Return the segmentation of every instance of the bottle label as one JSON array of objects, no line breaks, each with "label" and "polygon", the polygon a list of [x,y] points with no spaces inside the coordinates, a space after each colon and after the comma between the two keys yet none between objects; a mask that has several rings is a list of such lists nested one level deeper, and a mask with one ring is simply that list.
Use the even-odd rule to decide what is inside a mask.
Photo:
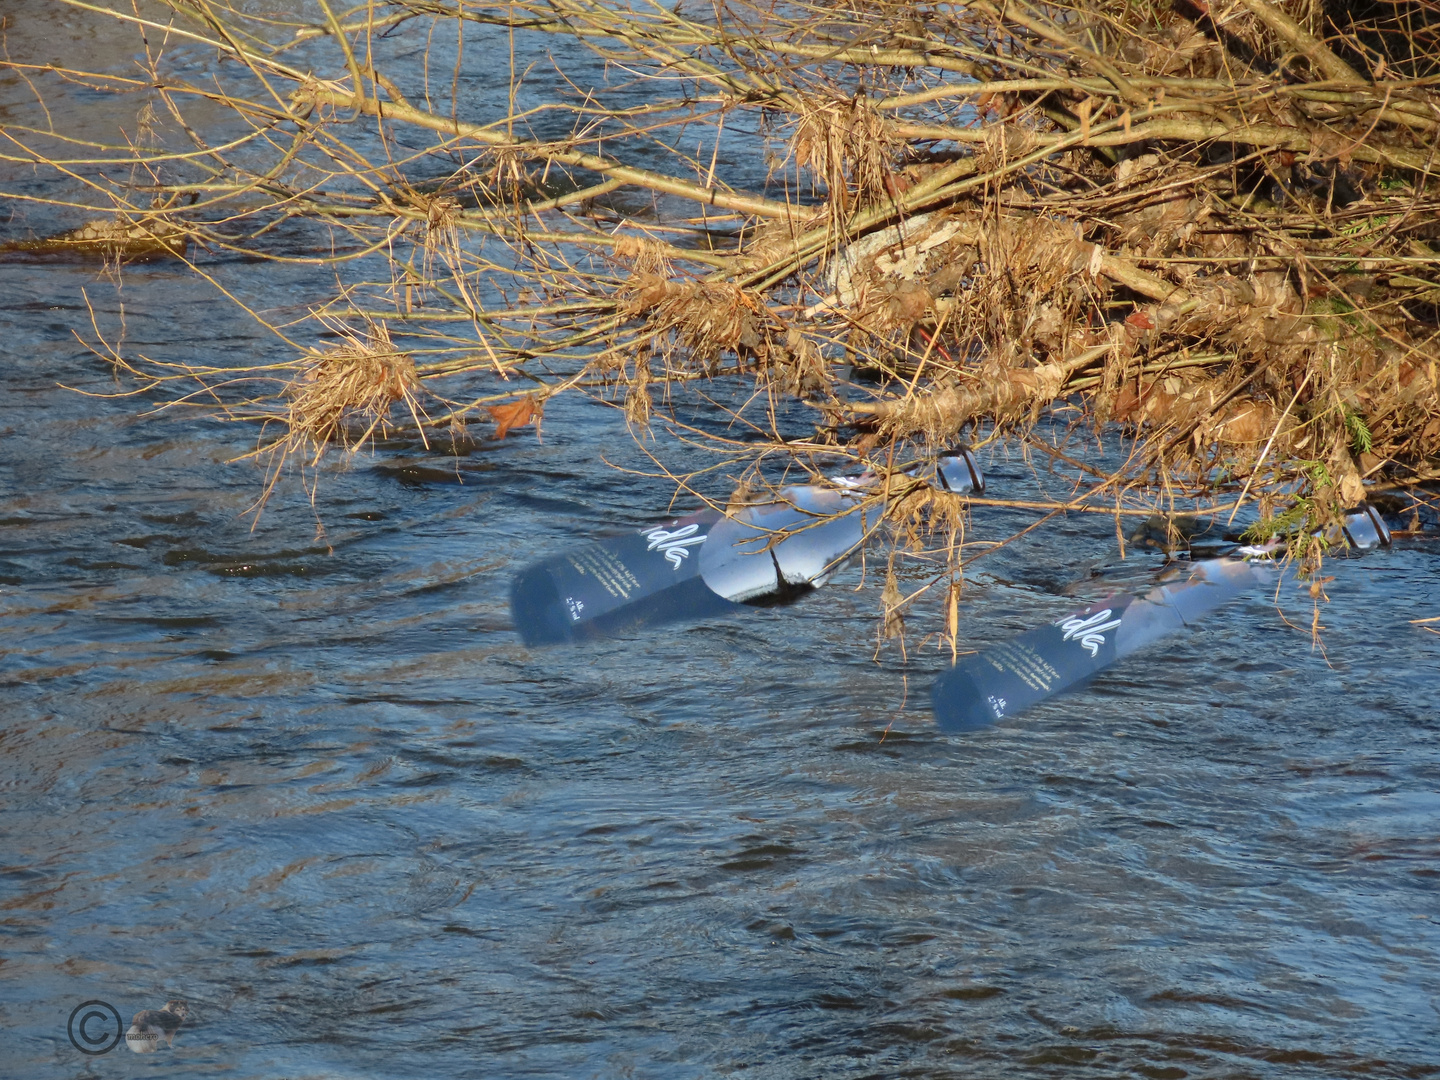
[{"label": "bottle label", "polygon": [[571,624],[589,621],[669,589],[697,575],[699,560],[690,555],[705,542],[718,514],[706,511],[584,546],[547,561],[546,565]]},{"label": "bottle label", "polygon": [[689,548],[704,543],[707,538],[707,534],[699,532],[700,527],[698,523],[692,523],[679,529],[669,530],[661,526],[641,533],[649,542],[648,551],[660,550],[674,569],[679,569],[682,563],[690,554]]}]

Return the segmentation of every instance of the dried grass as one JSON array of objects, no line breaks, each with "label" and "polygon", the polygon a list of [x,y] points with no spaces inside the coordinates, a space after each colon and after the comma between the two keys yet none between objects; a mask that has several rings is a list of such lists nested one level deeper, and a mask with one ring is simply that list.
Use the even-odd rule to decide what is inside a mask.
[{"label": "dried grass", "polygon": [[332,327],[341,339],[337,344],[308,351],[285,392],[288,399],[286,453],[305,450],[311,465],[317,464],[329,447],[337,444],[350,453],[372,440],[377,433],[382,437],[390,435],[392,410],[398,402],[417,428],[421,428],[420,388],[413,359],[395,347],[386,324],[369,322],[362,331],[337,323]]},{"label": "dried grass", "polygon": [[801,97],[787,159],[813,176],[844,218],[853,210],[878,203],[895,194],[895,173],[905,142],[896,134],[893,122],[873,107],[867,98],[858,96],[848,99]]}]

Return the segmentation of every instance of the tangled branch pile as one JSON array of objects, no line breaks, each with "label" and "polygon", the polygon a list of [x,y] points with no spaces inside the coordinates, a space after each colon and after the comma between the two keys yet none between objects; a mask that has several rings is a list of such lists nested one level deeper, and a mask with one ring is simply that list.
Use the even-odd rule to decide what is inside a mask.
[{"label": "tangled branch pile", "polygon": [[[128,79],[11,62],[39,88],[65,77],[140,99],[161,144],[116,147],[86,173],[127,229],[189,238],[194,252],[241,249],[266,258],[275,236],[324,226],[313,260],[362,268],[315,320],[354,326],[353,347],[318,356],[294,327],[281,331],[295,359],[244,374],[222,366],[138,371],[158,383],[198,382],[235,415],[284,425],[262,449],[280,455],[373,430],[392,401],[405,405],[396,422],[445,427],[535,411],[557,393],[604,394],[645,425],[684,384],[735,378],[762,389],[735,412],[766,440],[713,437],[717,450],[742,463],[827,450],[880,461],[897,442],[929,446],[1022,431],[1061,401],[1092,425],[1120,424],[1140,436],[1128,464],[1096,491],[1216,494],[1298,488],[1332,514],[1377,485],[1415,486],[1440,476],[1440,155],[1440,7],[1432,0],[1380,0],[1354,7],[1287,0],[1140,0],[795,3],[593,0],[397,0],[343,9],[315,0],[312,19],[275,17],[217,0],[155,0],[147,10],[116,3],[108,15],[143,36],[148,64]],[[6,157],[45,166],[62,158],[64,132],[10,127]],[[215,82],[188,81],[171,52],[222,59]],[[365,397],[302,409],[320,381]],[[478,66],[493,78],[486,93],[464,93],[461,80]],[[396,357],[375,380],[339,370]],[[202,105],[210,124],[185,122]]]}]

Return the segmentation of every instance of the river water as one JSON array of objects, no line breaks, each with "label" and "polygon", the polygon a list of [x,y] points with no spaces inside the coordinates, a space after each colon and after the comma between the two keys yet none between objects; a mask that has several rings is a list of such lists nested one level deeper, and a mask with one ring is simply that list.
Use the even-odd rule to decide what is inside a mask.
[{"label": "river water", "polygon": [[[274,340],[177,263],[130,267],[117,282],[89,265],[0,265],[0,844],[1,1073],[7,1076],[464,1077],[1422,1077],[1440,1074],[1440,638],[1409,621],[1440,614],[1440,549],[1419,540],[1333,566],[1321,653],[1310,645],[1308,593],[1263,595],[1230,605],[1199,629],[1122,664],[1087,688],[979,735],[940,736],[923,702],[949,654],[915,646],[934,616],[916,617],[908,661],[873,642],[881,582],[854,569],[801,604],[570,648],[526,651],[509,623],[506,586],[519,566],[600,532],[668,516],[670,486],[602,463],[645,467],[616,410],[563,398],[547,413],[543,444],[527,429],[447,455],[397,441],[324,473],[314,504],[292,483],[249,528],[262,473],[229,460],[255,447],[256,430],[110,395],[130,387],[73,336],[124,324],[125,349],[160,361],[275,356]],[[1117,565],[1110,518],[1070,518],[975,565],[961,609],[961,641],[976,647],[1068,613],[1092,564]],[[98,999],[128,1017],[175,998],[190,1009],[174,1045],[154,1056],[81,1054],[66,1033],[72,1009]],[[334,283],[324,270],[213,257],[206,267],[271,314],[300,310]],[[104,33],[50,5],[21,3],[8,45],[43,60],[85,48],[121,68]],[[982,456],[994,493],[1024,498],[1065,491],[1064,481],[1004,446]],[[12,202],[11,237],[78,225],[84,217]],[[974,532],[997,537],[1028,520],[1018,511],[976,510]],[[97,126],[95,102],[78,90],[51,110]],[[28,113],[23,85],[5,82],[6,123]],[[1138,581],[1158,567],[1133,554],[1123,571]]]}]

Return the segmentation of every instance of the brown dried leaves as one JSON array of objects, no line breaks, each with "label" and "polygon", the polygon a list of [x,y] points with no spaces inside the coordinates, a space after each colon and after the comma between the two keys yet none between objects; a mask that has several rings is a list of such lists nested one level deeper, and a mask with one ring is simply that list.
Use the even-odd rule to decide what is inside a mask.
[{"label": "brown dried leaves", "polygon": [[540,422],[543,416],[543,402],[532,396],[525,396],[514,402],[487,407],[487,411],[496,424],[495,436],[497,440],[504,439],[511,429],[535,424],[539,436]]},{"label": "brown dried leaves", "polygon": [[677,282],[649,274],[636,276],[628,285],[625,311],[632,316],[648,315],[651,340],[655,348],[664,352],[672,342],[686,352],[691,360],[703,366],[711,365],[723,352],[756,349],[762,344],[770,319],[766,306],[760,297],[731,283],[721,281]]}]

